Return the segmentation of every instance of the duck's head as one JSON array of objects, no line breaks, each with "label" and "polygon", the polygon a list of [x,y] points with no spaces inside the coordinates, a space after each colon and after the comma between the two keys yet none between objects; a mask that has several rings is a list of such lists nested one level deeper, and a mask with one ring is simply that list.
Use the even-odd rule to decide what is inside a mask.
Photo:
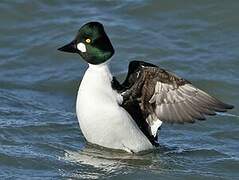
[{"label": "duck's head", "polygon": [[97,65],[105,62],[112,57],[114,53],[114,49],[107,35],[104,30],[104,28],[102,24],[98,22],[89,22],[81,27],[78,32],[74,40],[68,44],[58,49],[58,50],[71,53],[76,53],[80,54],[83,59],[87,62],[91,64]]}]

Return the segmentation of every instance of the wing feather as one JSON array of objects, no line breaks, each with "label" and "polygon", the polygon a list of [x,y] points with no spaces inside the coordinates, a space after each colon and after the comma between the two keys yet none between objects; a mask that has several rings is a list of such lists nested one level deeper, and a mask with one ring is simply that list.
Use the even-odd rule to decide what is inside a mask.
[{"label": "wing feather", "polygon": [[[137,92],[127,93],[131,95],[125,99],[131,99],[131,101],[137,101],[140,105],[142,113],[147,117],[151,114],[151,117],[155,117],[155,120],[159,120],[163,122],[176,123],[182,123],[187,122],[191,123],[195,122],[195,119],[200,120],[206,120],[205,115],[216,115],[216,112],[224,112],[228,109],[232,109],[233,106],[226,104],[215,98],[211,96],[205,92],[193,86],[190,82],[175,75],[157,66],[147,63],[140,61],[132,61],[129,66],[129,71],[125,81],[122,85],[123,85],[128,92],[136,90],[141,92]],[[137,95],[136,97],[132,95]]]}]

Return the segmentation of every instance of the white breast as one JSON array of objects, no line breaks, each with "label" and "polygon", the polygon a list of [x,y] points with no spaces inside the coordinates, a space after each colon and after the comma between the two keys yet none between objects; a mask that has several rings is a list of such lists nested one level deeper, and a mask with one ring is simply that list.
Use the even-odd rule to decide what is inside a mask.
[{"label": "white breast", "polygon": [[152,148],[153,147],[149,141],[141,131],[136,124],[129,114],[121,107],[119,105],[122,101],[122,96],[111,88],[111,83],[112,77],[107,65],[103,64],[101,65],[90,65],[84,76],[79,89],[77,99],[77,108],[76,106],[77,115],[82,132],[87,140],[92,143],[100,145],[106,147],[116,149],[123,149],[123,150],[136,152]]}]

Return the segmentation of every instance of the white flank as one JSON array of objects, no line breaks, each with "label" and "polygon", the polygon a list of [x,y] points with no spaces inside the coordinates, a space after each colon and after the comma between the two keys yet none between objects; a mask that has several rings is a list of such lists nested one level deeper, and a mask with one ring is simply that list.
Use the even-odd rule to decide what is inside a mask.
[{"label": "white flank", "polygon": [[150,115],[146,118],[147,123],[149,124],[151,135],[154,135],[152,136],[156,137],[157,133],[158,130],[161,125],[162,125],[162,121],[158,119],[156,115],[154,114]]},{"label": "white flank", "polygon": [[158,120],[156,121],[155,121],[151,127],[149,128],[151,128],[151,132],[154,137],[156,137],[157,133],[157,132],[159,128],[162,124],[162,121]]},{"label": "white flank", "polygon": [[118,105],[122,100],[121,95],[116,92],[111,86],[112,76],[106,63],[99,65],[90,65],[85,74],[83,78],[78,92],[77,103],[76,112],[77,110],[77,115],[82,132],[87,140],[92,143],[100,145],[106,147],[116,149],[121,149],[126,151],[137,152],[153,148],[152,144],[149,141],[139,128],[135,122],[125,109]]}]

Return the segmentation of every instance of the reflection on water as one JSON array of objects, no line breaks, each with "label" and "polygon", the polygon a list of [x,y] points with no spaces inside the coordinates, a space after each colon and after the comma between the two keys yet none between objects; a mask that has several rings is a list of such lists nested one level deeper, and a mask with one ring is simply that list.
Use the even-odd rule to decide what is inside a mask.
[{"label": "reflection on water", "polygon": [[84,165],[82,168],[87,168],[90,170],[86,171],[81,169],[76,172],[72,176],[80,178],[98,178],[102,176],[102,174],[109,176],[110,175],[114,176],[118,174],[127,174],[132,172],[135,168],[139,169],[143,169],[147,168],[152,170],[156,168],[159,173],[161,169],[163,170],[166,166],[160,163],[160,156],[159,152],[163,150],[156,149],[149,151],[138,153],[140,154],[130,154],[122,151],[112,150],[105,148],[89,144],[85,148],[79,151],[66,151],[64,159],[69,162]]},{"label": "reflection on water", "polygon": [[80,170],[73,175],[76,176],[80,178],[98,178],[104,174],[116,174],[124,172],[123,168],[126,168],[129,163],[133,161],[137,164],[137,162],[142,161],[145,159],[141,156],[134,155],[122,152],[113,151],[109,151],[108,149],[97,147],[99,148],[95,148],[95,146],[88,145],[83,149],[84,150],[72,152],[74,151],[66,151],[65,155],[65,159],[69,161],[74,163],[78,163],[85,166],[85,167],[89,166],[90,171],[84,171]]},{"label": "reflection on water", "polygon": [[121,151],[117,151],[105,148],[90,144],[87,144],[84,148],[79,151],[65,151],[64,157],[61,159],[72,164],[78,167],[71,171],[64,171],[63,169],[59,169],[63,177],[70,177],[88,179],[95,179],[109,177],[116,177],[117,175],[124,176],[140,172],[149,173],[153,173],[158,177],[168,175],[170,177],[174,177],[173,173],[174,174],[182,174],[187,173],[187,175],[200,174],[209,177],[215,176],[206,170],[206,165],[215,164],[219,164],[230,161],[231,157],[226,154],[218,152],[217,150],[204,148],[180,148],[176,147],[160,146],[159,148],[149,151],[143,152],[139,154],[131,154]]}]

